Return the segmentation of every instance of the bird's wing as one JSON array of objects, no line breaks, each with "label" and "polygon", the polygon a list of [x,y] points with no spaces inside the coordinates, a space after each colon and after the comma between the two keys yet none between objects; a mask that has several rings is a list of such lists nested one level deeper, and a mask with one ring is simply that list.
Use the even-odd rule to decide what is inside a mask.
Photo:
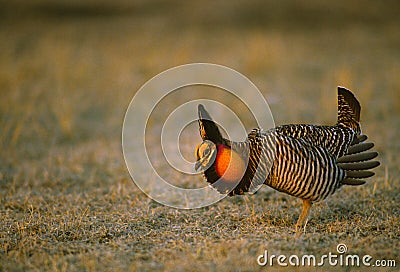
[{"label": "bird's wing", "polygon": [[[338,187],[341,181],[345,176],[345,171],[339,168],[336,163],[336,158],[330,153],[328,149],[321,146],[316,146],[310,141],[306,139],[299,139],[282,134],[276,134],[272,133],[276,145],[273,166],[266,182],[269,186],[297,197],[314,200],[319,200],[324,198],[333,193]],[[264,163],[261,157],[260,164]]]},{"label": "bird's wing", "polygon": [[290,124],[276,127],[274,130],[279,134],[297,139],[301,139],[310,142],[314,146],[318,146],[327,149],[329,153],[337,158],[343,156],[346,152],[349,147],[353,142],[356,138],[356,132],[350,128],[345,127],[336,125],[334,126],[321,126],[301,124]]}]

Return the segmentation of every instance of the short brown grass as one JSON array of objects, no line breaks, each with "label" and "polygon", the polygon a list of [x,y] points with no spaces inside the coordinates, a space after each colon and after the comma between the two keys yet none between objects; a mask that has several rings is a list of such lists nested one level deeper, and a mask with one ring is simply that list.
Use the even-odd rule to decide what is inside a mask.
[{"label": "short brown grass", "polygon": [[[48,270],[53,271],[122,271],[128,270],[223,271],[267,270],[257,266],[256,257],[266,249],[272,254],[322,254],[335,251],[337,243],[345,243],[352,254],[369,254],[377,259],[395,259],[398,267],[400,260],[399,160],[400,108],[399,92],[400,52],[399,19],[395,12],[398,8],[395,3],[372,3],[337,1],[328,7],[316,0],[306,4],[284,2],[242,3],[176,4],[172,2],[88,1],[83,5],[77,2],[36,0],[29,3],[5,3],[1,11],[0,50],[0,271]],[[315,205],[306,233],[299,241],[294,239],[294,225],[302,207],[299,200],[265,188],[252,196],[228,198],[212,206],[195,210],[178,210],[160,205],[146,197],[131,181],[124,164],[120,142],[122,120],[129,101],[142,84],[159,72],[176,65],[198,61],[222,64],[238,70],[254,81],[269,101],[277,124],[302,122],[330,124],[336,120],[336,85],[343,85],[353,89],[362,104],[362,123],[364,132],[375,142],[381,163],[376,175],[365,186],[344,188],[325,202]],[[187,184],[202,182],[199,178],[181,181]],[[194,143],[200,139],[196,133]]]}]

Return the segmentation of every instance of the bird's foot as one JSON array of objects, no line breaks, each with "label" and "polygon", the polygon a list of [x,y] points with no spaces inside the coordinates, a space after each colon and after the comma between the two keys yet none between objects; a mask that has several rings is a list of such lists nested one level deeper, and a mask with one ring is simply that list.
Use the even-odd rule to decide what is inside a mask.
[{"label": "bird's foot", "polygon": [[304,232],[305,234],[306,230],[306,226],[308,222],[308,220],[306,220],[303,226],[302,226],[298,224],[296,224],[295,233],[295,238],[297,239],[301,237]]}]

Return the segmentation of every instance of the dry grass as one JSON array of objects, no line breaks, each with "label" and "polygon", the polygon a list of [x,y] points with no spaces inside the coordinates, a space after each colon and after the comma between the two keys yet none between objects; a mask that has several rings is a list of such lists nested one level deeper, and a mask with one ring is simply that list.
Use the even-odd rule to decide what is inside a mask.
[{"label": "dry grass", "polygon": [[[222,2],[203,4],[173,4],[168,2],[88,1],[83,4],[37,0],[28,5],[16,2],[2,5],[0,24],[0,94],[0,271],[50,270],[55,271],[105,270],[248,271],[267,269],[258,267],[256,257],[266,249],[274,254],[321,254],[336,250],[337,243],[346,243],[350,253],[400,261],[399,180],[400,88],[400,44],[398,7],[395,2],[373,3],[337,1],[328,7],[316,0],[307,5],[284,2],[259,3],[234,1],[228,6]],[[293,239],[294,224],[300,211],[300,200],[264,188],[256,195],[226,199],[210,207],[189,211],[172,209],[158,204],[148,198],[132,183],[125,168],[120,145],[121,126],[125,109],[136,90],[147,80],[159,72],[176,65],[198,61],[223,64],[241,72],[254,81],[268,99],[277,124],[293,122],[330,123],[335,122],[335,85],[344,85],[354,90],[362,103],[363,130],[375,141],[382,165],[370,182],[361,188],[345,188],[323,203],[315,205],[305,236],[298,241]],[[199,179],[182,181],[191,184]]]}]

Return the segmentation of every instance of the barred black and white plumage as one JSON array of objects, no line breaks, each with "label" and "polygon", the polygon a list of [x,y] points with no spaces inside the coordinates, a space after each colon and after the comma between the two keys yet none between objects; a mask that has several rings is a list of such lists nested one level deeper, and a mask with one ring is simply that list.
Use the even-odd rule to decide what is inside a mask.
[{"label": "barred black and white plumage", "polygon": [[[259,128],[253,129],[249,134],[246,140],[242,142],[234,142],[223,138],[217,126],[203,106],[199,104],[199,117],[200,135],[204,141],[196,148],[197,162],[197,167],[203,169],[206,180],[221,193],[226,193],[230,196],[254,191],[263,183],[277,190],[302,199],[303,203],[303,211],[296,226],[298,228],[304,225],[312,203],[326,198],[337,191],[342,185],[360,185],[365,183],[364,179],[375,174],[369,170],[378,166],[379,161],[371,161],[379,154],[368,150],[373,147],[373,143],[364,143],[368,136],[362,135],[359,121],[361,108],[359,103],[352,93],[343,87],[338,87],[338,119],[336,124],[332,126],[322,126],[303,124],[295,124],[279,126],[265,131]],[[245,163],[235,164],[242,159]],[[227,168],[226,159],[230,162]]]}]

